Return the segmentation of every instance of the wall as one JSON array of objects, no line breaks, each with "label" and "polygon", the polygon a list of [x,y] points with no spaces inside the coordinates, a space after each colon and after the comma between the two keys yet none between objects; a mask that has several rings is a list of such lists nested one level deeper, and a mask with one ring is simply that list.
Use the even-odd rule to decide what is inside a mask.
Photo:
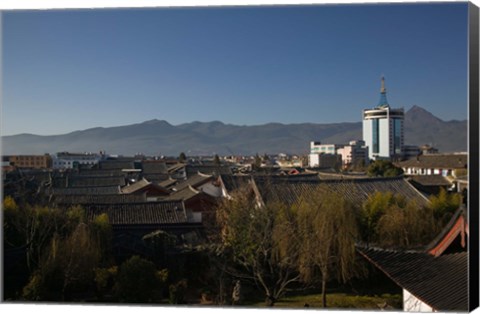
[{"label": "wall", "polygon": [[403,290],[403,310],[406,312],[434,312],[433,308],[421,301],[413,295],[408,291],[404,289]]}]

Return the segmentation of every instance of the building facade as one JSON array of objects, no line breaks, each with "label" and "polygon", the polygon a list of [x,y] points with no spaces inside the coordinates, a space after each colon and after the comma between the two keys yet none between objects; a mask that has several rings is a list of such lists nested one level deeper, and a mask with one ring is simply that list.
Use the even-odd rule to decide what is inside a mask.
[{"label": "building facade", "polygon": [[310,144],[310,153],[308,157],[309,163],[309,167],[316,168],[316,167],[327,168],[334,168],[338,166],[341,161],[341,157],[337,155],[337,149],[343,147],[343,145],[331,144],[322,144],[321,142],[313,141]]},{"label": "building facade", "polygon": [[342,160],[342,165],[345,169],[351,165],[365,166],[368,165],[369,159],[368,148],[364,140],[359,140],[357,141],[349,141],[349,145],[345,145],[344,147],[337,149],[337,154],[341,156]]},{"label": "building facade", "polygon": [[50,155],[46,154],[44,155],[20,155],[8,156],[8,161],[11,166],[18,168],[41,169],[52,168],[52,159]]},{"label": "building facade", "polygon": [[53,169],[72,169],[79,165],[90,165],[92,166],[99,163],[100,160],[104,159],[104,154],[86,153],[78,153],[60,152],[52,156],[53,162]]},{"label": "building facade", "polygon": [[404,139],[404,112],[403,108],[397,109],[390,108],[386,96],[385,80],[382,76],[381,85],[381,91],[379,104],[374,109],[365,109],[363,112],[363,139],[369,148],[369,159],[392,159],[399,158],[403,155]]}]

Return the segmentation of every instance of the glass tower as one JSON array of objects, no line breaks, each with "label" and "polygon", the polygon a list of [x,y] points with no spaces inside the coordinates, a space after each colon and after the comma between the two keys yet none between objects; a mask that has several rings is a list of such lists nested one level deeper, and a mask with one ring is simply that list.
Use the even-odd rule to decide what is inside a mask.
[{"label": "glass tower", "polygon": [[378,105],[372,109],[365,109],[363,112],[363,139],[369,148],[369,159],[391,159],[402,155],[404,143],[404,129],[403,125],[404,117],[404,108],[396,109],[391,108],[387,100],[386,94],[385,81],[383,76],[381,82],[380,99]]}]

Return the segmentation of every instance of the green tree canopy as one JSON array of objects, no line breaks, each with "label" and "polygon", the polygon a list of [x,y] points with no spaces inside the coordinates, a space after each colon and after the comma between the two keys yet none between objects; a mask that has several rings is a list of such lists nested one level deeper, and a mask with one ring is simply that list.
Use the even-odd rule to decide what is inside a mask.
[{"label": "green tree canopy", "polygon": [[264,206],[259,206],[252,195],[243,190],[233,194],[231,199],[224,201],[217,210],[219,223],[222,231],[222,245],[224,254],[232,253],[234,262],[240,265],[243,271],[241,276],[253,279],[264,291],[267,305],[272,306],[285,291],[289,284],[298,280],[299,276],[296,270],[298,261],[298,238],[295,234],[296,230],[292,211],[288,207],[278,204],[268,204]]},{"label": "green tree canopy", "polygon": [[357,234],[357,226],[353,206],[341,195],[331,190],[319,190],[312,195],[303,195],[295,209],[297,213],[298,228],[302,246],[297,247],[300,253],[299,269],[304,281],[311,282],[320,275],[322,287],[322,306],[327,307],[326,292],[326,285],[332,278],[344,283],[355,274],[355,242]]},{"label": "green tree canopy", "polygon": [[133,256],[125,262],[119,267],[114,289],[120,301],[129,302],[142,303],[151,302],[156,290],[159,290],[163,288],[163,283],[160,277],[160,273],[156,268],[154,263],[138,256]]},{"label": "green tree canopy", "polygon": [[179,161],[181,162],[185,162],[187,159],[187,157],[185,153],[183,152],[181,152],[179,156]]},{"label": "green tree canopy", "polygon": [[385,160],[376,160],[369,165],[367,169],[367,175],[373,177],[394,177],[399,176],[403,174],[403,170],[402,169],[395,166],[389,161]]},{"label": "green tree canopy", "polygon": [[435,218],[443,225],[447,223],[455,212],[460,206],[462,202],[462,195],[457,193],[449,193],[442,187],[438,195],[434,195],[429,198],[430,202],[428,208],[432,210]]}]

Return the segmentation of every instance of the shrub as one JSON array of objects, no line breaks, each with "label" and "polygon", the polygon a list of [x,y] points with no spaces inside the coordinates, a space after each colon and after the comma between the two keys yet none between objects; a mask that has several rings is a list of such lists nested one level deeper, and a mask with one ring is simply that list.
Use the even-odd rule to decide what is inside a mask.
[{"label": "shrub", "polygon": [[176,283],[169,286],[169,303],[172,304],[184,304],[185,302],[185,297],[187,286],[187,280],[183,279]]}]

